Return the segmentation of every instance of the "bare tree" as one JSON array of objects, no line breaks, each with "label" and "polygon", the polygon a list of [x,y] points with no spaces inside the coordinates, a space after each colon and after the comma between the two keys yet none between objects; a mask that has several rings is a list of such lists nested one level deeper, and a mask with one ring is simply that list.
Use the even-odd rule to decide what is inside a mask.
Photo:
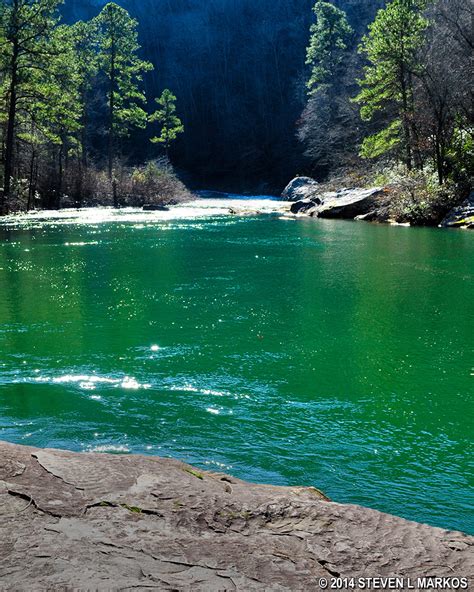
[{"label": "bare tree", "polygon": [[473,39],[472,19],[474,15],[473,8],[462,0],[439,0],[429,11],[428,15],[432,22],[425,47],[420,58],[424,66],[418,78],[417,99],[417,124],[420,128],[423,145],[419,146],[421,152],[427,153],[432,157],[440,185],[444,183],[453,166],[462,166],[463,154],[456,154],[456,162],[449,162],[448,153],[453,151],[453,143],[460,137],[472,134],[474,120],[473,115],[473,91],[472,87],[473,71],[472,53]]}]

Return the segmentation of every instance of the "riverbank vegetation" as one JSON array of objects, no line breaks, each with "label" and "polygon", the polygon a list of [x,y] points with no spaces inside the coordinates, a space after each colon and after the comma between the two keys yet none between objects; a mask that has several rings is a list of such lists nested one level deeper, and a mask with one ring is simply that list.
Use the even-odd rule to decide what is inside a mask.
[{"label": "riverbank vegetation", "polygon": [[353,30],[345,12],[331,3],[318,0],[314,7],[316,22],[312,25],[310,43],[307,51],[308,79],[308,99],[298,129],[313,174],[339,178],[348,182],[358,175],[363,184],[389,185],[392,197],[390,207],[393,218],[418,223],[436,223],[458,202],[469,194],[474,173],[474,122],[472,80],[472,51],[474,43],[472,28],[473,8],[462,0],[393,0],[377,13],[366,34],[361,37]]},{"label": "riverbank vegetation", "polygon": [[[144,90],[144,75],[153,69],[153,65],[140,57],[136,20],[115,3],[107,3],[95,18],[70,25],[62,24],[58,10],[61,0],[2,0],[0,19],[0,120],[1,172],[0,211],[93,204],[136,205],[155,200],[177,201],[188,195],[184,186],[176,177],[169,162],[170,144],[184,128],[175,113],[176,98],[167,88],[158,100],[158,110],[150,115]],[[136,133],[149,129],[149,149],[137,159],[135,152]],[[153,144],[164,144],[164,152]]]},{"label": "riverbank vegetation", "polygon": [[[432,224],[470,192],[474,168],[472,73],[472,7],[462,0],[316,0],[310,13],[311,0],[278,1],[214,0],[198,6],[190,0],[156,10],[154,0],[117,0],[120,5],[102,0],[3,0],[0,4],[0,183],[0,209],[6,210],[106,204],[121,205],[156,199],[171,190],[170,201],[188,195],[170,165],[171,160],[194,186],[234,192],[278,193],[290,178],[300,173],[330,183],[389,186],[394,218]],[[150,172],[160,191],[150,191]],[[140,186],[146,170],[147,185]]]}]

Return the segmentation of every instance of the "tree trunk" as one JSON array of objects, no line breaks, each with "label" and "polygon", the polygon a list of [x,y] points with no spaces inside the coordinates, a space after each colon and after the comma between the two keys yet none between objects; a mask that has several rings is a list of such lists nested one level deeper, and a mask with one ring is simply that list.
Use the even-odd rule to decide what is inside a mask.
[{"label": "tree trunk", "polygon": [[404,135],[405,149],[405,157],[407,169],[411,172],[413,165],[410,131],[410,124],[408,120],[409,105],[409,101],[405,66],[403,62],[399,65],[400,69],[399,73],[399,77],[402,99],[402,111],[401,115]]},{"label": "tree trunk", "polygon": [[81,152],[80,157],[78,160],[78,177],[76,189],[76,204],[78,208],[82,208],[84,185],[84,176],[88,166],[87,151],[87,135],[88,115],[86,103],[87,99],[86,92],[81,89],[81,99],[84,106],[82,112],[82,124],[80,136],[81,146]]},{"label": "tree trunk", "polygon": [[34,195],[34,175],[35,163],[36,153],[34,149],[32,149],[31,160],[30,162],[29,181],[28,199],[27,206],[27,211],[30,211]]},{"label": "tree trunk", "polygon": [[110,180],[112,180],[113,174],[113,163],[114,149],[113,151],[114,143],[113,118],[114,100],[114,93],[115,92],[111,91],[111,96],[109,104],[109,111],[110,109],[109,118],[109,126],[108,149],[108,175]]},{"label": "tree trunk", "polygon": [[[81,164],[84,171],[87,167],[87,137],[88,115],[87,109],[88,108],[84,107],[82,114],[81,144]],[[85,93],[82,93],[82,101],[84,105],[86,104],[86,97]]]},{"label": "tree trunk", "polygon": [[61,145],[58,156],[58,207],[59,207],[63,185],[63,146]]},{"label": "tree trunk", "polygon": [[438,134],[435,141],[436,147],[436,166],[438,178],[439,185],[443,185],[445,180],[445,174],[444,176],[445,166],[445,154],[444,143]]},{"label": "tree trunk", "polygon": [[436,165],[438,176],[439,185],[443,185],[445,180],[445,162],[446,150],[444,130],[445,130],[445,105],[442,101],[438,109],[436,109],[437,124],[436,135]]},{"label": "tree trunk", "polygon": [[17,98],[18,70],[18,55],[19,51],[18,42],[15,38],[13,45],[13,50],[10,64],[11,78],[9,93],[9,103],[7,129],[7,133],[5,145],[4,191],[0,203],[0,213],[4,211],[7,206],[9,198],[11,197],[11,180],[13,175],[14,165],[15,128],[16,124]]},{"label": "tree trunk", "polygon": [[422,170],[423,166],[423,158],[420,149],[420,136],[414,115],[415,113],[415,99],[413,83],[413,77],[411,73],[408,73],[407,86],[408,113],[409,119],[408,123],[410,132],[410,138],[413,162],[413,164],[418,170]]},{"label": "tree trunk", "polygon": [[38,155],[35,161],[33,179],[32,194],[35,199],[36,197],[36,192],[38,183],[39,171],[39,159]]},{"label": "tree trunk", "polygon": [[109,179],[112,180],[113,176],[114,143],[114,120],[115,98],[115,79],[116,75],[115,68],[115,43],[112,38],[111,55],[110,82],[109,111],[109,127],[108,150],[108,171]]}]

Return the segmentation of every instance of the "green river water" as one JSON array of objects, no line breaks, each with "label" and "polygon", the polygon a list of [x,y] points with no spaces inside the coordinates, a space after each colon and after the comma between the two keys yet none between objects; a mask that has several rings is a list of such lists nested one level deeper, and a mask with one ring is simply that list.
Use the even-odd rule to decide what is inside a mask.
[{"label": "green river water", "polygon": [[165,213],[116,212],[104,211],[8,218],[0,226],[0,439],[23,444],[86,451],[132,452],[175,457],[212,471],[224,471],[249,481],[317,486],[335,501],[357,503],[430,524],[474,533],[472,459],[474,368],[474,233],[371,225],[366,223],[282,219],[279,202],[242,201],[242,208],[267,208],[268,215],[230,216],[226,200],[207,200]]}]

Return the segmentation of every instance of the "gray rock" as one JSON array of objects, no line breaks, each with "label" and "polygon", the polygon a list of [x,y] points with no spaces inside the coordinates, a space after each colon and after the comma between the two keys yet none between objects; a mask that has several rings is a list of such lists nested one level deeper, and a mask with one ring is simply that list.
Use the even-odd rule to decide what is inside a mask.
[{"label": "gray rock", "polygon": [[315,205],[315,206],[305,211],[305,214],[310,217],[317,217],[319,212],[320,207],[319,205]]},{"label": "gray rock", "polygon": [[287,187],[282,196],[287,199],[294,201],[291,207],[291,212],[295,214],[303,214],[314,217],[329,218],[380,220],[385,220],[387,216],[384,207],[386,201],[383,188],[346,188],[336,191],[322,193],[318,183],[307,177],[297,177]]},{"label": "gray rock", "polygon": [[314,179],[307,177],[296,177],[287,185],[282,194],[283,199],[294,202],[314,197],[318,191],[319,185]]},{"label": "gray rock", "polygon": [[416,579],[421,576],[474,578],[473,537],[412,522],[358,506],[333,503],[314,487],[280,487],[247,483],[223,474],[205,472],[175,460],[150,457],[85,454],[21,447],[0,442],[0,581],[2,590],[176,590],[190,592],[230,590],[263,591],[319,590],[318,579],[394,576]]},{"label": "gray rock", "polygon": [[142,207],[143,211],[169,211],[170,208],[164,205],[160,204],[147,204]]},{"label": "gray rock", "polygon": [[382,206],[363,214],[356,216],[355,220],[371,222],[385,222],[383,223],[389,222],[390,218],[390,212],[388,207]]},{"label": "gray rock", "polygon": [[312,199],[306,199],[295,202],[291,206],[290,211],[295,214],[300,213],[309,213],[309,211],[322,204],[322,199],[316,197]]},{"label": "gray rock", "polygon": [[364,189],[357,188],[353,189],[344,189],[339,191],[334,194],[328,194],[323,197],[324,202],[318,212],[318,217],[325,218],[330,218],[353,219],[359,216],[363,216],[372,212],[382,205],[384,193],[383,188],[376,188]]},{"label": "gray rock", "polygon": [[442,227],[465,227],[474,229],[474,191],[472,191],[467,199],[459,206],[450,211],[448,215],[443,220],[440,225]]}]

